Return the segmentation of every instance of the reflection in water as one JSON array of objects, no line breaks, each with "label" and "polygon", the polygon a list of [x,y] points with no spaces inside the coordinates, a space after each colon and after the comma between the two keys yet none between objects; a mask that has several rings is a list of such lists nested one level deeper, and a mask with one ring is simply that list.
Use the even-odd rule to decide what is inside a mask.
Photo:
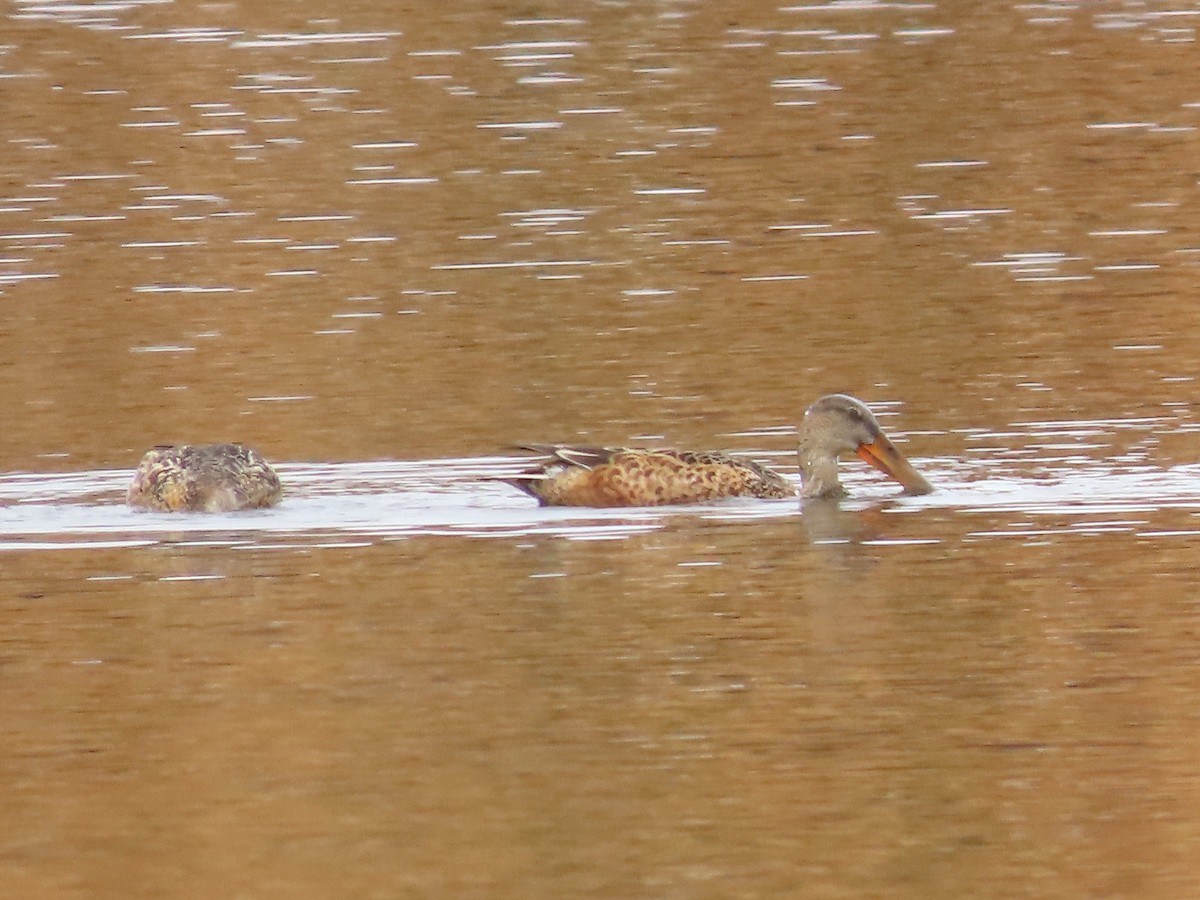
[{"label": "reflection in water", "polygon": [[[285,500],[278,509],[207,515],[181,515],[128,510],[121,502],[130,476],[125,470],[0,477],[0,533],[17,541],[9,547],[25,547],[24,537],[55,536],[49,547],[68,548],[101,534],[152,540],[165,536],[174,543],[183,535],[227,534],[238,543],[275,543],[283,534],[300,543],[338,533],[388,538],[441,535],[501,538],[555,535],[575,540],[613,539],[656,531],[689,519],[746,525],[786,519],[798,520],[807,541],[815,545],[874,545],[939,542],[896,535],[898,520],[936,511],[986,518],[993,525],[966,533],[965,538],[1024,537],[1120,532],[1149,537],[1168,533],[1153,526],[1159,516],[1200,512],[1200,466],[1179,466],[1165,471],[1147,466],[1043,465],[1035,477],[1005,472],[1013,467],[1001,453],[995,460],[919,460],[937,486],[936,494],[900,498],[882,477],[860,470],[846,473],[852,497],[847,501],[734,499],[671,507],[593,508],[539,508],[520,492],[495,480],[527,465],[524,457],[348,464],[281,464],[277,468],[285,485]],[[1180,532],[1172,526],[1171,533],[1200,534],[1200,526]]]},{"label": "reflection in water", "polygon": [[[99,802],[114,837],[92,837],[99,857],[142,858],[121,841],[156,850],[149,869],[164,881],[215,856],[257,881],[260,828],[299,843],[265,870],[286,881],[297,864],[327,893],[346,875],[308,845],[357,847],[361,828],[375,835],[353,879],[387,884],[397,852],[408,878],[432,886],[508,885],[532,879],[586,893],[595,873],[636,834],[629,887],[662,875],[655,862],[675,857],[753,880],[760,860],[776,858],[763,816],[807,840],[780,864],[779,884],[791,886],[795,859],[835,870],[851,848],[855,883],[881,884],[900,866],[925,890],[929,880],[974,878],[980,857],[1005,886],[1067,854],[1115,877],[1117,835],[1158,810],[1187,817],[1177,786],[1193,765],[1170,723],[1193,703],[1194,661],[1172,638],[1190,582],[1191,558],[1168,539],[1140,540],[1141,562],[1114,573],[1103,565],[1132,535],[1047,533],[1035,541],[979,539],[973,530],[1028,515],[932,506],[927,499],[835,505],[746,522],[712,509],[675,511],[618,540],[592,540],[595,521],[532,520],[495,540],[265,533],[225,516],[208,532],[179,532],[157,546],[58,550],[50,577],[44,552],[5,553],[6,731],[26,752],[11,765],[37,770],[46,782],[19,786],[5,813],[42,872],[72,865],[100,894],[115,890],[105,867],[74,852]],[[403,475],[370,468],[338,472],[343,507]],[[333,499],[334,471],[299,469],[298,504]],[[512,501],[450,479],[424,496],[512,506]],[[1167,829],[1138,849],[1184,873]],[[902,854],[883,845],[890,828],[909,836]],[[406,471],[432,489],[437,467]],[[555,874],[523,854],[563,861]]]},{"label": "reflection in water", "polygon": [[[17,0],[3,11],[0,248],[0,574],[3,811],[0,815],[0,884],[10,896],[212,895],[626,897],[1193,896],[1200,877],[1195,745],[1197,470],[1196,183],[1195,10],[1175,0],[1031,3],[563,4],[550,15],[512,4],[287,4],[59,3]],[[482,477],[520,465],[488,454],[521,441],[753,447],[794,477],[794,424],[806,403],[830,390],[854,393],[907,427],[937,494],[904,499],[860,468],[847,474],[853,500],[822,506],[748,501],[663,510],[548,510]],[[140,452],[162,442],[246,441],[282,465],[283,505],[244,516],[135,515],[120,500]]]}]

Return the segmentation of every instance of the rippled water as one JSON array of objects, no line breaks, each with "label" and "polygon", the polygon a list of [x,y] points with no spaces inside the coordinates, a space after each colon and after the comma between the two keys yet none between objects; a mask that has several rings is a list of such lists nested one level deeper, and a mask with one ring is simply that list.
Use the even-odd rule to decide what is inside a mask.
[{"label": "rippled water", "polygon": [[[438,8],[371,3],[255,5],[16,1],[4,9],[0,50],[0,706],[0,893],[6,896],[1194,897],[1200,888],[1195,726],[1200,431],[1194,405],[1200,327],[1194,295],[1200,264],[1195,6],[1173,0],[972,4],[925,2],[461,4]],[[507,448],[529,441],[731,448],[795,474],[795,424],[809,402],[830,390],[862,396],[938,491],[911,499],[855,461],[843,466],[853,498],[838,504],[746,500],[655,510],[545,509],[492,477],[521,465]],[[136,460],[156,443],[244,440],[279,465],[287,496],[275,510],[215,517],[133,513],[121,501]]]},{"label": "rippled water", "polygon": [[[740,499],[662,508],[604,510],[538,507],[534,501],[496,479],[525,465],[521,457],[484,459],[280,466],[279,471],[288,488],[286,502],[272,510],[212,515],[149,513],[123,506],[128,471],[83,472],[66,475],[13,475],[0,479],[0,534],[11,540],[0,549],[57,549],[148,546],[162,541],[185,547],[193,534],[207,547],[217,540],[275,548],[300,546],[334,537],[383,540],[436,535],[483,538],[508,538],[555,535],[574,540],[613,539],[669,527],[683,517],[753,524],[764,519],[827,517],[832,510],[857,512],[878,507],[894,513],[946,509],[996,520],[998,530],[967,532],[964,538],[1119,532],[1146,537],[1200,534],[1200,529],[1155,530],[1154,519],[1180,509],[1200,515],[1200,464],[1163,469],[1143,464],[1077,466],[1068,459],[1044,460],[1032,474],[1018,475],[1002,459],[923,459],[916,462],[938,483],[937,493],[924,497],[903,497],[893,484],[861,472],[844,478],[855,497],[839,503]],[[1063,523],[1043,530],[1032,526],[1037,518],[1056,516]],[[1117,513],[1137,518],[1112,519]]]}]

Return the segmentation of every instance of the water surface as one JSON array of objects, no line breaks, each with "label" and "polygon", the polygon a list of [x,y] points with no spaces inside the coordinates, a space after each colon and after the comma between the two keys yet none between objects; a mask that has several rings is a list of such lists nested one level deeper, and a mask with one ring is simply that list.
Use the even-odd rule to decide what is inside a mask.
[{"label": "water surface", "polygon": [[[3,13],[0,138],[0,646],[0,885],[9,896],[1056,897],[1194,898],[1200,885],[1195,726],[1200,431],[1193,407],[1200,330],[1193,296],[1200,259],[1195,9],[1177,0],[1029,3],[766,2],[387,5],[64,4],[19,0]],[[741,501],[665,510],[546,510],[491,477],[521,465],[507,448],[527,440],[718,447],[751,453],[794,477],[794,426],[808,402],[832,390],[863,397],[939,491],[914,499],[853,463],[843,504]],[[245,440],[278,464],[288,492],[279,508],[243,515],[135,514],[120,503],[134,465],[155,443]]]}]

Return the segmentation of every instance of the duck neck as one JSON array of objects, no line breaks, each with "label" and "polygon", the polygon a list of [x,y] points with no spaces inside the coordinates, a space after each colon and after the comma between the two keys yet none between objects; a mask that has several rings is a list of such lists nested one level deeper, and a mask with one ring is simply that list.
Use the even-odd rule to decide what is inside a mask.
[{"label": "duck neck", "polygon": [[807,498],[838,498],[846,496],[846,492],[838,477],[836,458],[824,455],[816,456],[806,452],[802,446],[799,453],[800,468],[803,484],[802,497]]}]

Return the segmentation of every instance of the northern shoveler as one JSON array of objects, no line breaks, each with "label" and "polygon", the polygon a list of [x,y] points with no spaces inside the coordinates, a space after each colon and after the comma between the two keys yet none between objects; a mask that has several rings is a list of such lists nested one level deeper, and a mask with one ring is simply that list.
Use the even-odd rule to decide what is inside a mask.
[{"label": "northern shoveler", "polygon": [[147,452],[141,461],[128,490],[127,501],[131,507],[159,511],[188,511],[221,512],[269,507],[279,502],[282,492],[279,478],[268,462],[253,449],[237,444],[214,444],[210,445],[161,445]]},{"label": "northern shoveler", "polygon": [[[701,502],[728,497],[745,496],[771,499],[797,496],[796,486],[781,475],[753,461],[719,451],[692,452],[686,451],[544,445],[523,446],[548,457],[529,470],[501,479],[537,499],[541,505],[604,507],[647,506]],[[929,494],[934,489],[884,434],[871,411],[860,401],[847,395],[835,394],[820,398],[806,412],[799,428],[799,459],[803,498],[837,498],[847,495],[837,473],[837,456],[851,452],[902,484],[909,495]]]}]

